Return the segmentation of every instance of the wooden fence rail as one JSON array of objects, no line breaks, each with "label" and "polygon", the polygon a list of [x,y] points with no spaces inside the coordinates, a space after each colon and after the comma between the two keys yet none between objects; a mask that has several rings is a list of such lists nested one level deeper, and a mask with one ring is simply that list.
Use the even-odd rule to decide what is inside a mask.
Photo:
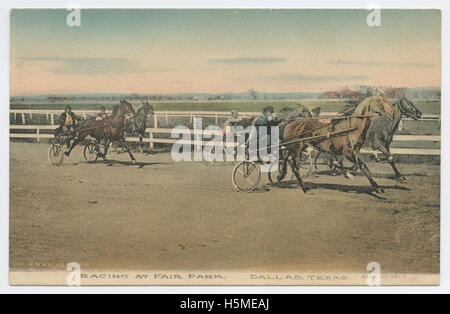
[{"label": "wooden fence rail", "polygon": [[[28,130],[26,131],[34,130],[34,133],[10,133],[10,139],[35,139],[39,142],[42,139],[49,139],[54,138],[53,134],[45,133],[40,132],[43,130],[49,132],[56,129],[57,125],[11,125],[9,130]],[[189,144],[193,144],[193,141],[187,142],[180,142],[179,139],[167,138],[156,138],[154,134],[171,134],[174,129],[160,128],[147,128],[145,132],[150,135],[142,140],[148,144],[153,148],[155,143],[173,144],[173,143],[177,142]],[[441,137],[436,135],[394,135],[394,142],[431,142],[440,143]],[[391,152],[395,154],[424,155],[440,155],[440,149],[428,149],[406,148],[392,148]],[[193,130],[177,130],[177,134],[194,134]],[[209,135],[220,134],[220,132],[208,131],[203,130],[203,135]],[[140,141],[138,138],[128,137],[125,140],[132,142]],[[360,150],[368,154],[369,150]],[[202,144],[204,145],[209,141],[203,141]]]}]

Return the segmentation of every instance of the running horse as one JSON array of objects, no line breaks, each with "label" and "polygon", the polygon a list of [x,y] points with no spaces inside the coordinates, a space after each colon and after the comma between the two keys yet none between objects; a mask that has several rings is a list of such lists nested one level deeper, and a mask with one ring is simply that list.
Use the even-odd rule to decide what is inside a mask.
[{"label": "running horse", "polygon": [[[99,157],[106,158],[109,146],[113,142],[125,142],[124,136],[125,130],[125,120],[127,115],[134,115],[135,113],[133,106],[128,102],[122,99],[119,104],[114,107],[112,115],[102,120],[90,119],[85,122],[77,129],[78,135],[67,152],[65,152],[65,156],[70,156],[71,151],[88,136],[94,138],[98,143],[105,142],[105,151],[103,154],[99,153]],[[134,164],[137,161],[126,144],[124,146]]]},{"label": "running horse", "polygon": [[[351,116],[336,118],[326,123],[316,119],[308,119],[296,120],[288,124],[284,131],[284,142],[288,151],[283,161],[282,170],[279,179],[283,179],[286,174],[286,160],[291,155],[296,165],[299,162],[302,151],[310,145],[321,151],[334,155],[339,155],[343,156],[356,165],[368,179],[374,189],[377,193],[383,192],[382,188],[375,182],[369,169],[365,163],[360,159],[359,154],[360,150],[366,139],[367,132],[374,117],[379,115],[388,116],[392,121],[396,114],[389,100],[383,95],[378,94],[367,98],[360,103]],[[295,165],[293,171],[303,191],[306,193],[307,189]],[[317,137],[306,142],[296,141],[303,137]]]},{"label": "running horse", "polygon": [[392,105],[395,112],[395,116],[393,120],[388,116],[384,115],[374,118],[367,132],[367,136],[362,148],[367,148],[376,151],[380,151],[383,155],[383,159],[378,158],[377,154],[375,154],[375,159],[377,162],[386,161],[392,168],[394,172],[396,180],[401,181],[407,180],[401,174],[395,164],[393,156],[390,151],[390,146],[393,140],[394,134],[398,130],[400,122],[404,117],[410,118],[416,120],[422,117],[422,112],[415,106],[413,102],[404,97],[397,101]]},{"label": "running horse", "polygon": [[147,101],[142,103],[144,104],[137,110],[135,115],[125,121],[125,132],[130,135],[137,135],[139,139],[139,144],[141,152],[143,151],[142,145],[145,134],[147,127],[147,120],[149,115],[152,116],[154,115],[154,107]]}]

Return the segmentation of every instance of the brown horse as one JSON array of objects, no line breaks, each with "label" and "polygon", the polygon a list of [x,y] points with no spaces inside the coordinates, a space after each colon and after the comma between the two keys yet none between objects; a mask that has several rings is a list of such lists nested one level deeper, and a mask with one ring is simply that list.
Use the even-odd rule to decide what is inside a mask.
[{"label": "brown horse", "polygon": [[[65,154],[69,156],[72,150],[82,141],[88,136],[90,136],[95,139],[98,143],[103,142],[105,143],[105,151],[103,154],[99,153],[99,157],[106,158],[109,146],[111,142],[124,142],[125,122],[126,115],[133,114],[134,116],[135,112],[131,104],[121,99],[120,105],[114,107],[112,115],[102,120],[90,119],[81,124],[77,131],[78,131],[78,135],[72,144],[70,148]],[[126,144],[124,145],[130,157],[135,164],[136,160]]]},{"label": "brown horse", "polygon": [[[286,126],[284,133],[284,139],[288,153],[283,163],[282,171],[280,175],[281,180],[286,173],[286,161],[290,154],[295,161],[294,166],[299,160],[302,151],[309,145],[310,145],[323,152],[330,153],[334,155],[343,155],[350,161],[357,165],[370,182],[375,191],[382,192],[381,188],[374,180],[367,166],[359,157],[359,152],[366,138],[366,134],[372,118],[367,116],[377,114],[382,115],[386,115],[393,119],[395,114],[388,99],[381,95],[375,95],[367,98],[359,104],[352,115],[347,117],[334,119],[327,123],[322,122],[317,119],[312,119],[296,120]],[[292,169],[298,181],[304,192],[308,191],[307,190],[299,173],[295,166]],[[313,139],[302,142],[298,142],[292,143],[292,140],[309,137]]]}]

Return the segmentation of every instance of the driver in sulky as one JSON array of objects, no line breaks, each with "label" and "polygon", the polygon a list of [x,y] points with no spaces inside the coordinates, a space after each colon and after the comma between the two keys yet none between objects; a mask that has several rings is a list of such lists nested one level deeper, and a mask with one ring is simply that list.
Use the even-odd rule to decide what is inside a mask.
[{"label": "driver in sulky", "polygon": [[[280,123],[282,121],[274,117],[274,108],[271,106],[269,106],[264,108],[262,113],[254,120],[252,129],[250,133],[249,142],[256,141],[259,151],[263,147],[258,146],[262,143],[267,143],[268,152],[270,155],[271,137],[271,126],[278,126]],[[268,128],[266,134],[260,132],[262,127]]]},{"label": "driver in sulky", "polygon": [[[58,120],[59,126],[55,131],[54,133],[55,137],[59,136],[61,134],[67,133],[75,128],[80,120],[81,119],[74,114],[70,106],[66,106],[65,110],[60,116]],[[70,138],[67,143],[68,147],[70,147]]]}]

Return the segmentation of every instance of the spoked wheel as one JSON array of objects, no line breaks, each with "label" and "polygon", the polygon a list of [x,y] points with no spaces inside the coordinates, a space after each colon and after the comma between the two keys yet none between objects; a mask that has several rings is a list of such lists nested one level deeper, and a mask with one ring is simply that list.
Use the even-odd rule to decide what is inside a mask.
[{"label": "spoked wheel", "polygon": [[294,175],[292,171],[291,163],[292,163],[291,159],[288,159],[286,166],[286,174],[283,179],[280,180],[280,175],[282,171],[282,161],[280,160],[278,164],[272,164],[269,169],[268,176],[270,183],[274,184],[286,179],[289,181],[293,178],[294,178]]},{"label": "spoked wheel", "polygon": [[212,147],[210,151],[211,159],[212,157],[211,164],[215,165],[222,165],[226,163],[226,150],[224,147],[222,150],[222,160],[218,160],[215,158],[216,152],[216,147]]},{"label": "spoked wheel", "polygon": [[312,173],[314,165],[313,164],[313,159],[311,155],[311,152],[305,152],[305,151],[301,153],[300,162],[296,165],[300,175],[303,179],[307,177]]},{"label": "spoked wheel", "polygon": [[319,152],[314,159],[314,168],[317,173],[326,172],[327,172],[331,171],[335,169],[335,166],[333,162],[334,161],[333,157],[329,154]]},{"label": "spoked wheel", "polygon": [[55,165],[59,165],[63,162],[64,156],[64,150],[65,145],[61,143],[56,143],[52,144],[48,152],[48,159],[51,164]]},{"label": "spoked wheel", "polygon": [[260,182],[261,174],[259,166],[255,162],[249,161],[243,161],[236,165],[233,171],[232,178],[232,182],[235,189],[240,192],[250,192],[255,190]]},{"label": "spoked wheel", "polygon": [[100,152],[99,146],[97,144],[93,143],[88,143],[85,145],[84,152],[84,156],[85,160],[89,163],[95,163],[98,159]]},{"label": "spoked wheel", "polygon": [[[273,165],[274,169],[270,168],[268,175],[269,180],[272,184],[275,183],[283,181],[281,180],[286,180],[290,181],[292,180],[296,180],[295,176],[292,170],[293,162],[291,158],[289,158],[286,165],[286,175],[282,179],[278,176],[282,173],[282,160],[280,160],[278,165]],[[308,177],[312,173],[313,169],[313,160],[310,152],[302,152],[300,160],[297,166],[297,169],[301,177],[304,178]]]}]

